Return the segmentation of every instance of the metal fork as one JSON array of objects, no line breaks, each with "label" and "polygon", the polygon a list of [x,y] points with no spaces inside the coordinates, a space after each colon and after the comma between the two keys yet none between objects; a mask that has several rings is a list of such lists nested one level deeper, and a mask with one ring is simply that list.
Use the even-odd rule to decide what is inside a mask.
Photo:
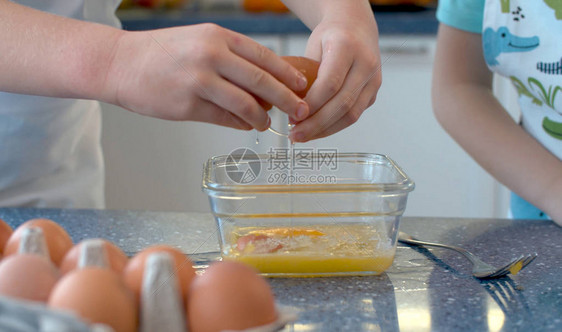
[{"label": "metal fork", "polygon": [[484,279],[497,278],[502,277],[510,273],[514,275],[533,261],[537,257],[537,253],[525,256],[524,255],[499,268],[490,265],[484,262],[470,252],[463,248],[444,244],[421,241],[403,232],[399,232],[398,241],[404,243],[417,246],[431,246],[445,248],[454,250],[462,254],[473,264],[472,275],[477,278]]}]

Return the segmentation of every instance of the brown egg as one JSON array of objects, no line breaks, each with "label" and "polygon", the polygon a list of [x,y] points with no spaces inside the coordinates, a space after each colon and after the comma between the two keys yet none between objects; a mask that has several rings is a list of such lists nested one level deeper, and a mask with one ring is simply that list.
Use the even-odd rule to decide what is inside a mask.
[{"label": "brown egg", "polygon": [[12,235],[13,231],[12,229],[4,220],[0,219],[0,256],[3,255],[4,249],[4,247],[8,240],[11,235]]},{"label": "brown egg", "polygon": [[189,332],[217,332],[225,330],[241,330],[260,326],[272,323],[277,319],[274,297],[268,283],[250,267],[240,263],[228,261],[212,263],[202,276],[197,276],[192,283],[188,297],[187,312]]},{"label": "brown egg", "polygon": [[66,252],[71,249],[73,244],[71,239],[67,232],[62,227],[52,220],[46,219],[33,219],[24,223],[17,228],[9,239],[4,248],[4,252],[6,256],[16,253],[18,249],[22,232],[25,229],[31,227],[37,227],[42,229],[47,245],[51,259],[55,265],[60,266]]},{"label": "brown egg", "polygon": [[304,98],[312,85],[315,81],[317,77],[320,64],[318,61],[306,57],[294,56],[282,56],[281,58],[303,73],[307,80],[307,87],[303,90],[294,92],[300,97]]},{"label": "brown egg", "polygon": [[163,245],[156,245],[143,250],[130,259],[123,272],[123,275],[125,283],[135,294],[137,301],[140,299],[140,296],[146,260],[151,253],[164,251],[171,254],[174,260],[176,275],[178,278],[180,285],[182,295],[183,294],[182,298],[185,298],[195,274],[195,270],[193,269],[191,260],[179,250],[169,246]]},{"label": "brown egg", "polygon": [[109,264],[109,266],[115,273],[121,274],[123,271],[128,261],[128,258],[122,250],[114,244],[106,240],[102,239],[88,239],[81,242],[74,246],[71,250],[67,252],[60,266],[61,272],[65,274],[72,270],[76,269],[79,259],[80,254],[80,250],[86,241],[101,241],[105,250]]},{"label": "brown egg", "polygon": [[0,262],[0,294],[6,296],[27,300],[35,301],[46,302],[52,289],[55,285],[59,278],[59,272],[52,262],[45,258],[38,255],[30,254],[13,255],[4,259]]},{"label": "brown egg", "polygon": [[[305,89],[300,91],[295,91],[295,94],[299,96],[300,98],[304,98],[307,94],[312,85],[315,81],[317,77],[320,64],[318,61],[306,57],[296,56],[282,56],[281,58],[303,73],[307,81],[307,85]],[[253,95],[258,103],[265,111],[269,111],[272,107],[272,105],[261,98],[257,96]]]},{"label": "brown egg", "polygon": [[70,310],[89,322],[106,324],[111,327],[117,332],[135,332],[137,327],[138,311],[132,294],[124,285],[118,274],[108,269],[93,267],[74,270],[65,275],[56,285],[52,291],[47,304],[53,308]]}]

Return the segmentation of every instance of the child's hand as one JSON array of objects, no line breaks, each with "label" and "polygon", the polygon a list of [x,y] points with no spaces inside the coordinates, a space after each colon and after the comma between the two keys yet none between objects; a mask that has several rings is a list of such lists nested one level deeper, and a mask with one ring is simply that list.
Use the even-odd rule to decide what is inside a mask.
[{"label": "child's hand", "polygon": [[312,86],[305,99],[310,106],[311,116],[298,124],[292,129],[291,138],[297,142],[302,142],[331,135],[351,125],[357,121],[365,109],[373,104],[382,81],[380,56],[378,44],[378,32],[375,21],[371,14],[357,17],[349,16],[323,19],[316,27],[310,37],[307,48],[306,56],[321,61],[317,80]]},{"label": "child's hand", "polygon": [[201,121],[235,128],[265,130],[270,126],[270,118],[256,100],[256,95],[300,121],[308,116],[308,105],[290,90],[303,90],[306,86],[306,80],[302,74],[267,48],[242,35],[211,24],[202,24],[191,26],[141,32],[124,32],[118,43],[108,75],[103,99],[138,113],[164,119]]}]

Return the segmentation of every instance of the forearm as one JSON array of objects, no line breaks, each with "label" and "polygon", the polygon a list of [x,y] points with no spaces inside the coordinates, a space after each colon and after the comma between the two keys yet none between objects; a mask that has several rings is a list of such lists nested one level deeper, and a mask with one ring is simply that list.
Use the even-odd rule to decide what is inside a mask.
[{"label": "forearm", "polygon": [[342,20],[349,20],[359,22],[373,20],[373,13],[368,0],[282,0],[312,31],[323,19],[328,18],[335,21]]},{"label": "forearm", "polygon": [[436,113],[441,124],[454,139],[485,169],[499,181],[553,217],[562,217],[559,202],[562,195],[562,162],[548,151],[518,125],[513,120],[497,101],[489,90],[481,87],[449,86],[441,89],[444,96],[441,101],[436,103]]},{"label": "forearm", "polygon": [[107,26],[70,19],[39,11],[4,0],[0,0],[0,80],[0,91],[58,97],[66,97],[103,100],[111,102],[110,95],[105,88],[106,74],[111,63],[115,45],[123,31]]},{"label": "forearm", "polygon": [[562,162],[528,134],[513,120],[494,96],[491,89],[492,77],[482,57],[480,37],[475,35],[444,27],[440,29],[433,79],[433,104],[436,117],[446,131],[485,169],[498,180],[527,200],[548,214],[559,223],[562,222],[562,206],[559,202],[562,195]]}]

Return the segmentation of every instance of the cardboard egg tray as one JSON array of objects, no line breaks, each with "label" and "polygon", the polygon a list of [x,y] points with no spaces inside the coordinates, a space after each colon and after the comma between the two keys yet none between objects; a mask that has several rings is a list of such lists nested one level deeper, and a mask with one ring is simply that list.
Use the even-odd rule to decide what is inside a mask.
[{"label": "cardboard egg tray", "polygon": [[[148,257],[145,265],[141,293],[141,301],[139,311],[139,332],[147,332],[165,331],[170,332],[187,332],[186,316],[176,279],[174,268],[173,259],[170,254],[163,252],[155,252]],[[50,332],[54,331],[63,332],[119,332],[106,325],[100,324],[91,324],[82,320],[72,312],[68,311],[52,309],[42,303],[0,296],[0,331],[20,332]],[[83,241],[81,249],[77,268],[92,266],[105,268],[109,266],[106,252],[102,241],[97,239]],[[41,228],[29,228],[23,233],[18,252],[25,254],[36,254],[49,258],[48,250]],[[277,306],[278,320],[268,325],[243,330],[247,332],[269,332],[281,330],[286,324],[296,320],[296,315],[284,308]]]}]

